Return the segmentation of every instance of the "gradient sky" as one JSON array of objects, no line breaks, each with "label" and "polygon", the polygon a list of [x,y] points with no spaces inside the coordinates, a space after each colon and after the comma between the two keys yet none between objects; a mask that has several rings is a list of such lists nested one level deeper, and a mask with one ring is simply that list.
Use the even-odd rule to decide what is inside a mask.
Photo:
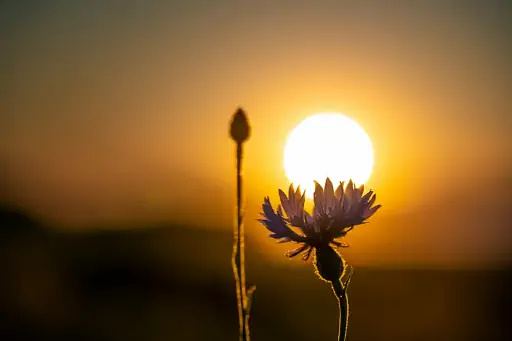
[{"label": "gradient sky", "polygon": [[277,188],[289,186],[282,167],[282,154],[287,135],[304,118],[319,111],[341,111],[358,122],[372,138],[375,152],[375,170],[367,185],[376,191],[383,208],[370,223],[351,235],[349,256],[359,263],[466,264],[511,261],[512,119],[511,107],[512,6],[506,1],[299,1],[21,1],[0,1],[0,200],[19,204],[50,221],[67,226],[164,221],[186,222],[229,229],[232,222],[234,147],[227,134],[229,120],[237,105],[243,105],[251,119],[253,134],[246,147],[247,231],[275,256],[275,247],[255,221],[264,195],[277,199]]}]

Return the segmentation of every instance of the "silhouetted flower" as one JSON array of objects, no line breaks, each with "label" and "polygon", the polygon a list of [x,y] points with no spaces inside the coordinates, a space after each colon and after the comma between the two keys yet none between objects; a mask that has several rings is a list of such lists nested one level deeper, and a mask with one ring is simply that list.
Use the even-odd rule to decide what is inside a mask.
[{"label": "silhouetted flower", "polygon": [[[323,188],[315,180],[314,205],[312,215],[304,210],[305,192],[301,194],[299,186],[295,191],[292,183],[290,186],[288,196],[280,189],[279,192],[281,203],[275,212],[268,197],[264,198],[262,219],[258,220],[271,232],[270,237],[277,239],[281,242],[297,242],[300,246],[288,252],[287,257],[293,257],[303,253],[303,260],[309,259],[313,250],[315,250],[315,266],[320,277],[328,281],[338,280],[344,271],[344,262],[335,249],[340,246],[347,247],[347,245],[338,240],[346,235],[354,226],[362,224],[379,209],[381,205],[373,206],[377,197],[371,190],[364,195],[364,185],[356,188],[350,179],[345,189],[343,181],[335,191],[332,183],[328,177]],[[294,231],[291,226],[298,228],[298,232]]]},{"label": "silhouetted flower", "polygon": [[230,127],[230,134],[233,139],[238,143],[242,143],[248,139],[250,135],[250,128],[247,117],[243,109],[238,108],[233,117]]}]

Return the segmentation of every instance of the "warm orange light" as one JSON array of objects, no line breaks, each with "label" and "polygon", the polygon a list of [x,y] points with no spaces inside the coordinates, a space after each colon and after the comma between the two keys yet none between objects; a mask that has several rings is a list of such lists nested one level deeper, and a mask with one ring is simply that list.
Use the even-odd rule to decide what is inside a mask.
[{"label": "warm orange light", "polygon": [[339,113],[319,113],[305,119],[292,131],[287,140],[284,152],[284,167],[286,174],[290,181],[306,190],[306,195],[312,198],[315,180],[323,184],[327,176],[335,183],[351,179],[357,184],[363,184],[368,180],[372,172],[374,155],[371,140],[364,130],[353,120]]}]

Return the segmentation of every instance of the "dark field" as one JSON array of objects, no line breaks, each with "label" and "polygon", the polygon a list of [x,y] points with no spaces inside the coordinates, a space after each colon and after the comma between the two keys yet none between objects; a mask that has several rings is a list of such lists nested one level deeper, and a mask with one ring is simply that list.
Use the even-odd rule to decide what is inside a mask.
[{"label": "dark field", "polygon": [[[161,226],[142,229],[94,232],[64,232],[43,227],[20,212],[2,210],[0,224],[0,340],[237,340],[236,302],[230,262],[231,252],[231,237],[230,233],[191,227]],[[348,340],[389,340],[398,341],[421,340],[451,341],[462,340],[511,340],[512,304],[511,270],[459,270],[381,269],[357,268],[349,292],[351,311]],[[253,340],[337,340],[337,305],[328,286],[313,275],[311,266],[277,266],[248,253],[248,282],[257,284],[253,311],[252,330]],[[247,250],[251,250],[251,241],[249,237]]]}]

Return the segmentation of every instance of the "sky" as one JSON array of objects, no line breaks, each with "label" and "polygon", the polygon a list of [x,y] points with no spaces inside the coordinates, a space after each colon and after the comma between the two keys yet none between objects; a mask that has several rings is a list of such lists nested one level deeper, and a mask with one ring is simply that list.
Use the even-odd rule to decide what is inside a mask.
[{"label": "sky", "polygon": [[131,225],[159,221],[181,222],[221,229],[231,229],[234,198],[234,146],[228,135],[229,119],[239,105],[247,111],[254,132],[245,147],[244,169],[248,235],[258,240],[262,250],[275,249],[262,227],[255,222],[264,196],[277,200],[277,189],[289,186],[281,163],[287,135],[306,117],[317,112],[333,111],[343,113],[360,123],[372,140],[375,156],[374,170],[366,186],[375,190],[382,207],[371,223],[352,233],[347,257],[360,264],[497,264],[511,261],[512,119],[510,94],[512,49],[510,41],[512,6],[505,1],[220,1],[49,1],[1,1],[0,9],[0,200],[21,206],[56,225],[79,229],[104,224]]}]

